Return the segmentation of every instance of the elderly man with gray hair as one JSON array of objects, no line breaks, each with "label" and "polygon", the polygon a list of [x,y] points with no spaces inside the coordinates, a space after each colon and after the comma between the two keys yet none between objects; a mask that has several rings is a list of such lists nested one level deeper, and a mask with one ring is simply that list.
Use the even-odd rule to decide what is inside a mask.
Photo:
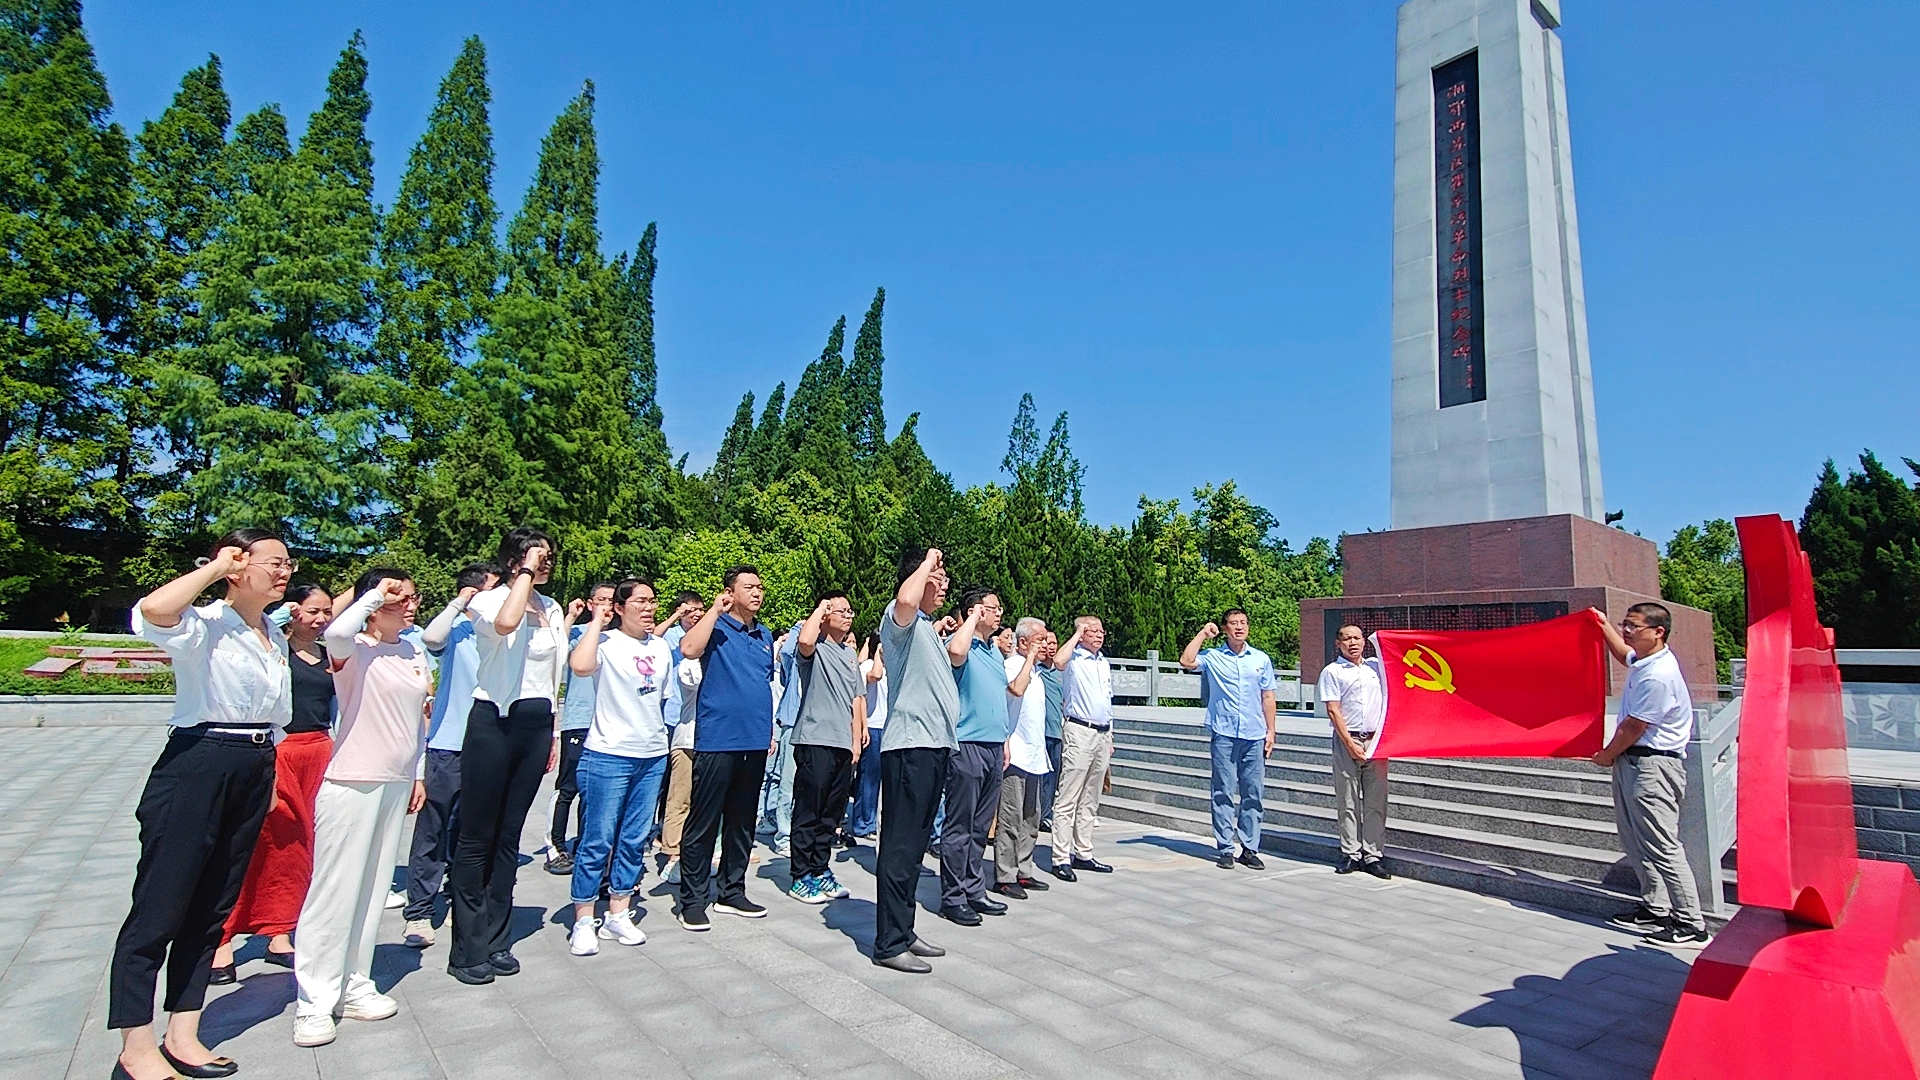
[{"label": "elderly man with gray hair", "polygon": [[995,891],[1012,899],[1026,900],[1029,890],[1044,891],[1049,887],[1037,878],[1032,856],[1039,829],[1042,784],[1051,769],[1046,746],[1045,684],[1034,674],[1035,664],[1047,641],[1047,628],[1043,620],[1030,616],[1021,618],[1014,628],[1015,648],[1004,660],[1008,680],[1007,701],[1009,728],[995,840]]}]

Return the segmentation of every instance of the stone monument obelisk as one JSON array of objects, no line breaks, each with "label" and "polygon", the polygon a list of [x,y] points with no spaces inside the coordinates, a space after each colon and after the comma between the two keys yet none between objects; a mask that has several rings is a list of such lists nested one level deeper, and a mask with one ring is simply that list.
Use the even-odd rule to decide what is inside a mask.
[{"label": "stone monument obelisk", "polygon": [[[1593,605],[1619,619],[1630,604],[1659,596],[1658,551],[1651,542],[1606,526],[1570,150],[1558,0],[1408,0],[1398,9],[1393,259],[1391,529],[1345,537],[1343,596],[1301,602],[1302,671],[1313,672],[1332,654],[1332,632],[1344,621],[1368,628],[1483,629],[1539,621]],[[1715,673],[1710,616],[1670,604],[1675,616],[1673,641],[1692,685],[1710,688]]]}]

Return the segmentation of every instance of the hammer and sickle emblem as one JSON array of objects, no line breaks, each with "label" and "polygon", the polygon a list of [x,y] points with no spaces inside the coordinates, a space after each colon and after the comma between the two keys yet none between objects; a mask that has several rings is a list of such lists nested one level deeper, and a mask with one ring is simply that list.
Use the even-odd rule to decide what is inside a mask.
[{"label": "hammer and sickle emblem", "polygon": [[1406,687],[1452,694],[1456,692],[1450,665],[1438,652],[1429,647],[1412,647],[1404,655],[1405,662],[1425,674],[1425,679],[1411,672],[1404,673]]}]

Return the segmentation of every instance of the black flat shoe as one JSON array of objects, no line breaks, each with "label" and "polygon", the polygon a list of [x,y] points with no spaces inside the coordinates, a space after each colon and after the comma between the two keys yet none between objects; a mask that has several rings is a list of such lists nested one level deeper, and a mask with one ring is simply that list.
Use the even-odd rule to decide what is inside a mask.
[{"label": "black flat shoe", "polygon": [[873,957],[872,964],[905,973],[922,974],[931,973],[932,967],[923,960],[909,952],[899,954],[886,958]]},{"label": "black flat shoe", "polygon": [[489,955],[488,964],[496,975],[509,976],[518,974],[522,966],[510,951],[503,950]]},{"label": "black flat shoe", "polygon": [[230,1058],[222,1057],[216,1058],[204,1065],[189,1065],[174,1057],[163,1043],[160,1047],[160,1053],[177,1074],[190,1080],[214,1080],[234,1075],[239,1069],[238,1063]]},{"label": "black flat shoe", "polygon": [[941,957],[946,955],[946,950],[942,947],[937,946],[917,938],[909,946],[909,951],[912,955],[923,958],[930,957]]},{"label": "black flat shoe", "polygon": [[1232,870],[1235,862],[1234,856],[1229,852],[1222,852],[1218,855],[1217,862],[1217,866],[1222,869]]},{"label": "black flat shoe", "polygon": [[1094,859],[1086,859],[1075,857],[1071,864],[1072,868],[1078,870],[1085,870],[1097,873],[1113,873],[1113,867]]},{"label": "black flat shoe", "polygon": [[460,967],[450,963],[446,971],[457,980],[468,985],[482,985],[490,983],[495,979],[495,968],[489,963],[467,967]]},{"label": "black flat shoe", "polygon": [[1011,899],[1024,900],[1028,898],[1026,890],[1017,882],[997,884],[993,887],[993,891]]},{"label": "black flat shoe", "polygon": [[1070,883],[1077,881],[1077,875],[1072,868],[1066,865],[1054,865],[1049,871],[1059,880]]},{"label": "black flat shoe", "polygon": [[1250,850],[1243,850],[1237,861],[1253,870],[1264,870],[1264,863],[1256,853]]},{"label": "black flat shoe", "polygon": [[1006,904],[991,900],[983,896],[969,900],[968,905],[971,909],[983,915],[997,916],[1005,914],[1008,909]]},{"label": "black flat shoe", "polygon": [[982,924],[983,919],[980,913],[967,906],[943,907],[939,913],[941,917],[962,926],[976,927]]},{"label": "black flat shoe", "polygon": [[1034,878],[1026,877],[1020,877],[1017,882],[1024,889],[1029,892],[1042,891],[1047,891],[1050,887],[1044,882]]},{"label": "black flat shoe", "polygon": [[263,957],[265,963],[291,970],[295,965],[295,954],[291,952],[277,952],[268,950]]},{"label": "black flat shoe", "polygon": [[215,965],[210,970],[209,985],[227,985],[237,983],[237,972],[235,963],[226,965]]}]

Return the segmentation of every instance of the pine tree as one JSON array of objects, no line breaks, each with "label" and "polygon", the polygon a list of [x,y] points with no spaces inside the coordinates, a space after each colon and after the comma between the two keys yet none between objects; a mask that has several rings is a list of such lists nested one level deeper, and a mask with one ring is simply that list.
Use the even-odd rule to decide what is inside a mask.
[{"label": "pine tree", "polygon": [[737,472],[737,482],[756,487],[771,483],[786,471],[788,452],[784,429],[784,417],[786,409],[786,383],[780,382],[768,396],[744,457],[746,466]]},{"label": "pine tree", "polygon": [[657,223],[649,223],[630,260],[625,263],[619,276],[619,308],[622,320],[620,348],[626,357],[626,368],[631,374],[627,407],[639,428],[639,435],[650,464],[666,465],[668,450],[664,430],[664,416],[658,400],[658,371],[654,334],[654,282],[657,269]]},{"label": "pine tree", "polygon": [[1015,483],[1032,480],[1039,465],[1041,448],[1037,426],[1035,404],[1031,393],[1025,393],[1020,400],[1010,432],[1007,451],[1002,460],[1001,469],[1012,477]]},{"label": "pine tree", "polygon": [[807,469],[829,489],[844,492],[852,478],[852,449],[848,438],[843,389],[845,384],[844,349],[846,320],[842,316],[834,325],[820,357],[804,370],[783,424],[791,468]]},{"label": "pine tree", "polygon": [[882,393],[884,358],[882,344],[882,321],[886,291],[881,287],[876,293],[856,338],[852,360],[845,381],[845,400],[848,434],[856,460],[870,461],[884,453],[888,445]]},{"label": "pine tree", "polygon": [[749,390],[743,396],[718,450],[714,464],[708,475],[710,485],[721,503],[726,503],[735,485],[750,466],[749,458],[754,430],[754,394]]},{"label": "pine tree", "polygon": [[[389,534],[417,529],[438,516],[440,508],[420,504],[431,473],[444,458],[451,435],[476,399],[465,370],[497,289],[501,263],[494,236],[498,218],[491,192],[493,153],[485,52],[478,38],[469,38],[442,82],[424,135],[413,149],[395,202],[382,227],[380,297],[382,316],[374,347],[385,379],[382,396],[388,422],[381,453],[393,469],[389,502],[402,521]],[[435,537],[425,543],[430,550],[446,550],[447,538]]]},{"label": "pine tree", "polygon": [[284,124],[276,110],[263,110],[241,123],[228,163],[239,191],[213,237],[195,261],[197,313],[187,328],[188,341],[161,368],[160,381],[174,429],[208,451],[205,465],[186,480],[197,507],[196,523],[215,530],[240,524],[283,523],[294,545],[333,551],[356,550],[369,539],[365,499],[382,486],[369,447],[377,417],[368,378],[367,341],[371,334],[375,218],[371,200],[371,150],[366,144],[365,60],[357,33],[332,71],[328,94],[296,153],[286,157]]},{"label": "pine tree", "polygon": [[96,564],[84,553],[64,559],[34,534],[42,527],[124,520],[131,511],[129,496],[117,483],[116,462],[127,458],[134,435],[120,406],[115,353],[128,333],[142,246],[132,224],[130,141],[109,119],[111,100],[81,25],[78,2],[47,0],[0,7],[0,507],[0,605],[21,593],[37,576],[91,576]]},{"label": "pine tree", "polygon": [[[1801,540],[1811,563],[1822,621],[1832,628],[1839,648],[1920,648],[1920,491],[1886,468],[1870,451],[1860,455],[1860,472],[1850,471],[1843,483],[1832,461],[1827,461],[1800,523]],[[1920,477],[1920,464],[1907,460],[1908,469]]]}]

